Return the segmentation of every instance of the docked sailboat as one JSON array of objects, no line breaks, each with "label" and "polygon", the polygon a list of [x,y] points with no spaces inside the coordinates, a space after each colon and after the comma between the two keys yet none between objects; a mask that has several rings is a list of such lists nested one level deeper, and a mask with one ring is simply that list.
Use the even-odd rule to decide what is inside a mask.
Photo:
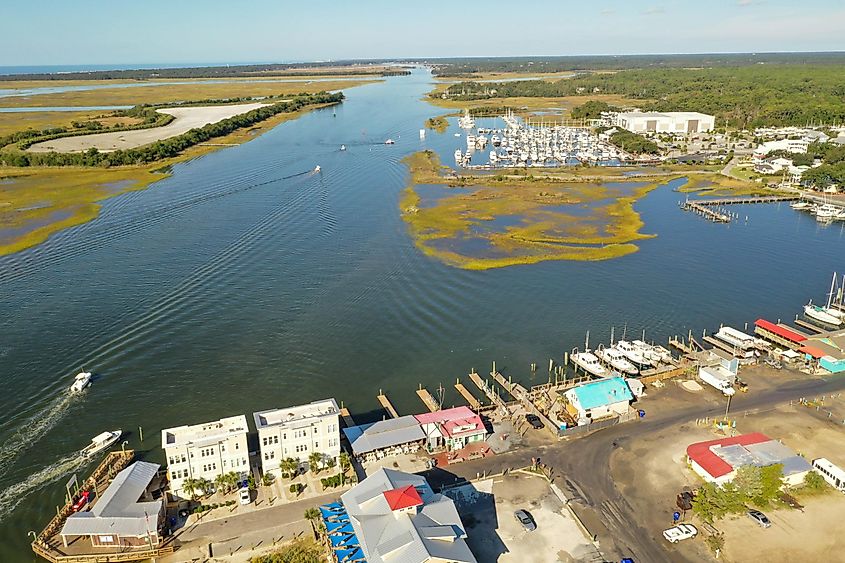
[{"label": "docked sailboat", "polygon": [[811,209],[814,205],[813,203],[805,200],[799,200],[790,204],[791,209],[802,210]]},{"label": "docked sailboat", "polygon": [[596,351],[596,356],[609,365],[613,369],[628,375],[636,375],[640,372],[635,365],[626,359],[626,357],[614,346],[607,348],[599,347]]},{"label": "docked sailboat", "polygon": [[123,430],[117,429],[119,430],[107,431],[96,436],[92,439],[90,444],[83,448],[80,452],[81,457],[85,458],[89,458],[108,448],[120,439]]},{"label": "docked sailboat", "polygon": [[827,308],[812,304],[810,301],[808,304],[804,306],[804,312],[806,316],[810,318],[825,324],[838,327],[843,323],[842,319],[828,312]]},{"label": "docked sailboat", "polygon": [[93,374],[87,371],[82,371],[76,375],[73,383],[70,388],[70,393],[78,393],[82,391],[90,385]]},{"label": "docked sailboat", "polygon": [[464,115],[459,119],[458,124],[460,128],[465,129],[471,129],[475,127],[475,123],[473,119],[470,115],[468,109],[466,109]]}]

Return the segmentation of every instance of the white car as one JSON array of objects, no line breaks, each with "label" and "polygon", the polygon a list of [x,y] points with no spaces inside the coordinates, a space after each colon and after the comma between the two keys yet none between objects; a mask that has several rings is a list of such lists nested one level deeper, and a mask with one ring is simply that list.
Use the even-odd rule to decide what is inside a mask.
[{"label": "white car", "polygon": [[691,524],[684,524],[682,523],[663,531],[664,538],[671,543],[676,543],[683,540],[693,538],[698,534],[697,528]]},{"label": "white car", "polygon": [[241,488],[239,492],[240,504],[245,505],[249,505],[251,502],[251,495],[249,489],[246,487]]}]

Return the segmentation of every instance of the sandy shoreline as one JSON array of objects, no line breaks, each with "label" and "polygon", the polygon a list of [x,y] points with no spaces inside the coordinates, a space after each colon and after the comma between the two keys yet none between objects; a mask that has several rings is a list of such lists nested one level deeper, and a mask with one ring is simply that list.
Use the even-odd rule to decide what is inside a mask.
[{"label": "sandy shoreline", "polygon": [[32,152],[83,152],[93,148],[105,152],[135,148],[165,139],[180,135],[194,128],[198,128],[211,123],[215,123],[266,105],[262,103],[169,108],[157,110],[176,117],[169,125],[147,129],[101,133],[60,138],[33,144],[28,150]]}]

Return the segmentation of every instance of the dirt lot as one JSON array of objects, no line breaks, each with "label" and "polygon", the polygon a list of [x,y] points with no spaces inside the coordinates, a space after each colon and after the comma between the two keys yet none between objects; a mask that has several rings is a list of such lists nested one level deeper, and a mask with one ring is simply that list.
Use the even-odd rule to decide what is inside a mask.
[{"label": "dirt lot", "polygon": [[[602,557],[582,532],[563,504],[552,491],[544,478],[524,473],[514,473],[507,476],[482,481],[456,489],[448,495],[455,498],[467,528],[469,545],[479,562],[521,563],[594,562],[604,561]],[[529,532],[514,518],[514,512],[519,509],[525,509],[531,514],[537,525],[537,529]]]},{"label": "dirt lot", "polygon": [[106,153],[120,149],[124,150],[149,144],[156,141],[180,135],[192,129],[223,120],[261,107],[266,104],[253,103],[252,104],[222,105],[199,107],[187,107],[162,109],[158,111],[172,115],[176,118],[166,126],[129,131],[112,132],[60,138],[33,144],[28,150],[35,152],[82,152],[94,148]]},{"label": "dirt lot", "polygon": [[[645,441],[620,440],[618,449],[611,459],[611,472],[622,492],[657,540],[662,542],[661,531],[671,525],[675,495],[685,486],[698,487],[702,480],[686,466],[685,449],[692,442],[718,438],[725,434],[706,421],[692,421],[677,427],[667,429]],[[845,516],[845,496],[832,493],[800,500],[805,506],[804,512],[787,509],[765,511],[773,523],[771,529],[762,529],[745,516],[731,517],[716,523],[716,527],[725,533],[725,549],[719,561],[766,561],[770,562],[836,560],[845,549],[845,537],[839,531],[839,524]],[[810,460],[819,457],[826,457],[840,466],[845,466],[845,450],[841,446],[845,433],[845,394],[806,406],[787,403],[765,412],[732,411],[730,418],[736,421],[736,433],[762,432],[782,442]],[[725,403],[725,399],[706,386],[701,391],[691,392],[671,382],[667,387],[655,393],[660,398],[653,403],[653,408],[664,408],[696,401]],[[751,386],[751,391],[792,382],[804,376],[786,371],[774,372],[755,367],[740,374]],[[703,540],[703,533],[696,539],[665,548],[679,560],[714,560]],[[699,522],[688,513],[687,518],[702,529]]]}]

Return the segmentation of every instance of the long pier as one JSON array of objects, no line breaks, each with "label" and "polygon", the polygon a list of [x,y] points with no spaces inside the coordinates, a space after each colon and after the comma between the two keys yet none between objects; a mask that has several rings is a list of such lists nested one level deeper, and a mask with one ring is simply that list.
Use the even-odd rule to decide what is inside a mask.
[{"label": "long pier", "polygon": [[459,393],[467,402],[469,404],[470,408],[477,412],[482,406],[480,402],[475,396],[470,393],[458,378],[454,387]]},{"label": "long pier", "polygon": [[748,196],[727,198],[687,200],[680,205],[683,210],[694,212],[715,222],[729,223],[732,219],[730,214],[719,211],[711,208],[718,206],[751,204],[774,203],[800,200],[801,196],[797,195],[759,196]]},{"label": "long pier", "polygon": [[809,330],[816,334],[821,334],[828,331],[824,329],[801,319],[796,318],[793,322],[804,329]]},{"label": "long pier", "polygon": [[478,387],[480,391],[486,395],[492,404],[502,408],[507,408],[505,403],[485,382],[478,373],[473,371],[469,375],[470,380]]},{"label": "long pier", "polygon": [[710,204],[703,204],[697,201],[687,200],[681,206],[683,210],[694,212],[715,222],[729,223],[731,220],[731,216],[727,214],[711,209]]},{"label": "long pier", "polygon": [[377,398],[382,407],[383,407],[392,418],[399,418],[398,413],[386,395],[381,390]]}]

